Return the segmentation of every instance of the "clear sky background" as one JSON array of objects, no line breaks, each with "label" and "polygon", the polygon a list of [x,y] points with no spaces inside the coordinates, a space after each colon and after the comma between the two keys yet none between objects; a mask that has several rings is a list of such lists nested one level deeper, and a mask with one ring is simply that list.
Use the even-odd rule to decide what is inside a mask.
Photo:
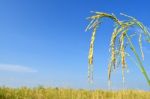
[{"label": "clear sky background", "polygon": [[[80,88],[90,88],[87,81],[87,59],[90,41],[91,32],[86,32],[84,31],[89,22],[85,18],[91,15],[90,11],[98,11],[110,13],[113,13],[121,19],[124,18],[118,14],[121,12],[133,16],[144,23],[148,28],[150,25],[150,15],[149,13],[150,9],[150,0],[0,0],[0,85],[15,87],[22,86],[35,86],[42,85],[44,86]],[[111,33],[113,30],[113,24],[111,20],[106,20],[98,31],[95,44],[94,73],[94,83],[93,88],[107,89],[107,68],[109,52],[108,50]],[[128,63],[129,71],[125,76],[125,88],[130,88],[148,90],[150,89],[144,77],[136,66],[136,65],[129,61]],[[121,73],[118,69],[118,71],[112,75],[112,89],[118,89],[122,88],[122,80]],[[147,70],[149,77],[150,75],[150,50],[150,45],[143,43],[146,45],[143,49],[145,52],[145,60],[143,61],[144,65]],[[139,48],[138,46],[135,47]]]}]

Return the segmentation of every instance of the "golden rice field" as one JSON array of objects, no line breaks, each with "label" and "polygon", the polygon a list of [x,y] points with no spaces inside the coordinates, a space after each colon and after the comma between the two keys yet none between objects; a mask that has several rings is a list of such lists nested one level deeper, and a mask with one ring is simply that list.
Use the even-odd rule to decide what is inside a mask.
[{"label": "golden rice field", "polygon": [[150,99],[150,92],[136,90],[112,91],[96,90],[92,91],[80,89],[73,89],[55,88],[42,88],[44,87],[30,88],[25,87],[19,88],[15,88],[1,87],[0,90],[0,99]]}]

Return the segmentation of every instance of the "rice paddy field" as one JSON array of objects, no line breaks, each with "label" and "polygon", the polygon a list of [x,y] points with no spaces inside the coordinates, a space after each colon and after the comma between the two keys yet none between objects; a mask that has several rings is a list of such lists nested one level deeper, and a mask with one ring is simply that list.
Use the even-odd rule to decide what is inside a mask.
[{"label": "rice paddy field", "polygon": [[46,88],[42,87],[30,88],[24,87],[18,88],[0,87],[0,99],[149,99],[150,97],[150,92],[143,91],[137,90],[127,90],[113,91],[95,90],[91,90],[78,89],[60,88]]}]

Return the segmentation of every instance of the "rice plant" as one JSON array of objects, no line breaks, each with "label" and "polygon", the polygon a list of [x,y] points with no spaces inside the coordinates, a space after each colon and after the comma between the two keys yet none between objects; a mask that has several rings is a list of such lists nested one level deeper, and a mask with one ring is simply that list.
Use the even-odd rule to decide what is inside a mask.
[{"label": "rice plant", "polygon": [[[121,13],[121,15],[127,18],[127,20],[120,20],[113,14],[109,14],[101,12],[92,12],[95,14],[90,17],[87,18],[91,21],[90,22],[86,29],[86,31],[87,31],[92,29],[93,31],[91,39],[89,52],[88,61],[89,66],[88,67],[88,79],[91,84],[93,81],[93,62],[94,44],[96,32],[98,27],[101,25],[103,17],[104,18],[108,18],[114,21],[114,29],[111,37],[110,44],[110,61],[108,65],[108,80],[110,83],[112,69],[113,70],[115,70],[120,64],[122,67],[122,77],[124,83],[124,73],[127,67],[126,57],[129,55],[126,51],[126,48],[130,46],[131,50],[135,56],[136,57],[137,65],[141,72],[144,76],[148,84],[150,85],[150,80],[145,69],[143,65],[140,57],[142,57],[144,60],[144,54],[142,48],[142,36],[146,38],[145,39],[149,44],[150,42],[150,34],[147,28],[139,21],[133,17],[129,16],[125,14]],[[139,36],[139,41],[138,41],[140,48],[141,53],[139,56],[132,42],[131,38],[133,35],[134,34]],[[131,33],[129,34],[131,28],[136,28],[141,30],[143,32],[139,33],[139,32],[135,34],[136,33]],[[118,58],[119,57],[121,58]]]},{"label": "rice plant", "polygon": [[61,88],[56,88],[38,87],[32,88],[24,87],[16,88],[4,87],[0,87],[0,99],[149,99],[150,95],[150,92],[143,91],[139,90],[121,90],[115,91],[97,90],[91,90],[79,89]]}]

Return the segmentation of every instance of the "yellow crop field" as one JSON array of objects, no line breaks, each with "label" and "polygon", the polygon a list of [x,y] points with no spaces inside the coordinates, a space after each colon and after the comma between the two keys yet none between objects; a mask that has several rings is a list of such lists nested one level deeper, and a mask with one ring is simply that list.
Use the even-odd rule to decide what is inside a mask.
[{"label": "yellow crop field", "polygon": [[45,87],[29,88],[25,87],[19,88],[15,88],[1,87],[0,90],[0,99],[149,99],[150,95],[150,92],[143,91],[137,90],[127,90],[113,91],[95,90],[91,91],[82,89],[76,89],[54,88],[43,88]]}]

